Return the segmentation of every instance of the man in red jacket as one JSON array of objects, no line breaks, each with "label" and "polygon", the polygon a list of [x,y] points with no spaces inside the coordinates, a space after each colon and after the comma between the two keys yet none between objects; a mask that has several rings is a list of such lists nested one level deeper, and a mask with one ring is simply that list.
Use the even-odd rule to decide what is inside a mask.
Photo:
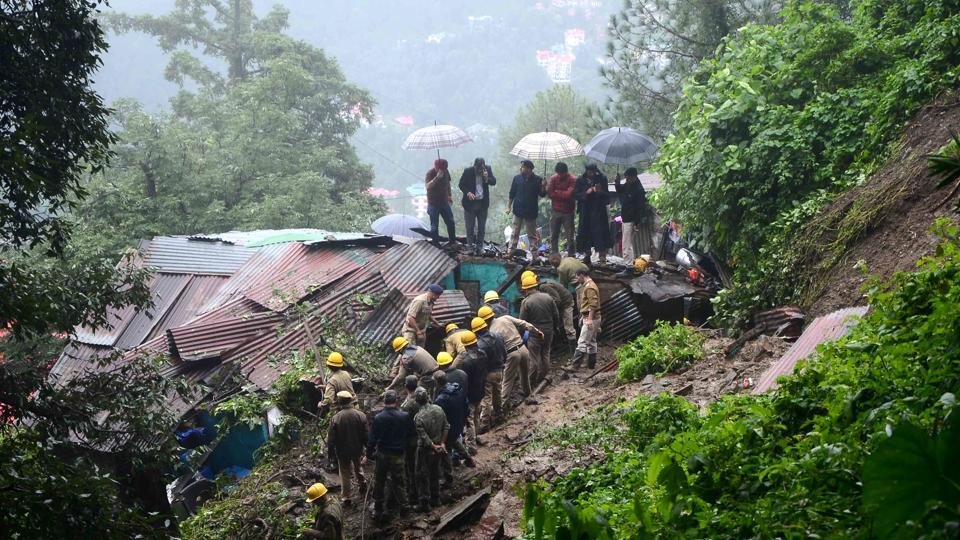
[{"label": "man in red jacket", "polygon": [[575,257],[574,224],[575,201],[573,197],[576,178],[568,172],[568,166],[562,162],[558,162],[555,167],[556,174],[550,178],[547,190],[547,197],[551,200],[552,214],[550,222],[551,238],[551,253],[559,253],[559,239],[561,227],[564,229],[567,253],[571,257]]}]

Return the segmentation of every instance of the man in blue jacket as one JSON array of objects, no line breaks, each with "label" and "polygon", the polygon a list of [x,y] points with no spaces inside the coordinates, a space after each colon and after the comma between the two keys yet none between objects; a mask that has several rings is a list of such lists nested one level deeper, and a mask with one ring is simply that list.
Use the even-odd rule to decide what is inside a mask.
[{"label": "man in blue jacket", "polygon": [[546,184],[544,179],[534,173],[534,164],[528,160],[522,160],[520,168],[520,173],[514,177],[510,188],[507,212],[513,214],[512,231],[511,237],[508,247],[508,252],[512,252],[517,246],[519,240],[521,227],[525,228],[528,238],[528,248],[535,257],[538,250],[537,224],[539,198],[546,196]]},{"label": "man in blue jacket", "polygon": [[388,390],[384,395],[384,409],[374,417],[371,433],[367,443],[367,452],[361,464],[366,464],[367,460],[376,456],[376,463],[374,479],[375,520],[379,523],[384,523],[388,489],[386,485],[389,478],[392,485],[389,491],[392,495],[390,503],[391,508],[403,512],[406,506],[402,496],[405,491],[405,471],[404,458],[411,426],[409,415],[398,408],[399,400],[396,391]]}]

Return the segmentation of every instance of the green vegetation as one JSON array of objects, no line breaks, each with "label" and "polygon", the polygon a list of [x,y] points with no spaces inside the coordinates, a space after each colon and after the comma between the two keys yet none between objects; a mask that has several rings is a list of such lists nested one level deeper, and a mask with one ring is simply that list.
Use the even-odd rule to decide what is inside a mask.
[{"label": "green vegetation", "polygon": [[[884,205],[895,199],[891,194],[877,193],[843,215],[821,220],[810,219],[839,193],[862,181],[884,161],[907,119],[938,92],[956,83],[960,74],[960,7],[952,0],[865,0],[855,3],[851,20],[843,19],[830,5],[800,0],[788,2],[780,14],[782,23],[765,26],[749,25],[725,41],[714,58],[703,61],[686,84],[676,117],[675,131],[664,144],[657,167],[667,179],[664,189],[657,193],[657,207],[681,221],[703,249],[712,251],[736,267],[736,286],[717,302],[723,323],[741,323],[753,310],[778,305],[817,291],[812,275],[835,264],[846,248],[883,214]],[[836,238],[824,240],[826,232],[840,231]]]},{"label": "green vegetation", "polygon": [[705,339],[698,329],[678,323],[661,322],[647,335],[639,337],[617,349],[615,355],[619,362],[617,376],[619,381],[633,381],[641,379],[648,374],[666,373],[702,360],[705,354],[703,348]]},{"label": "green vegetation", "polygon": [[[941,221],[935,231],[942,239],[935,256],[923,259],[915,272],[897,274],[888,284],[874,283],[869,293],[873,310],[846,337],[825,345],[794,375],[783,378],[776,394],[761,396],[728,396],[713,404],[702,418],[676,404],[677,397],[642,398],[632,405],[649,413],[627,424],[629,447],[588,468],[575,470],[550,486],[530,486],[523,520],[527,537],[617,538],[692,537],[731,538],[814,537],[949,538],[955,535],[960,512],[960,477],[956,457],[960,451],[960,415],[954,395],[960,385],[960,240],[956,224]],[[660,411],[671,400],[672,414]]]},{"label": "green vegetation", "polygon": [[928,156],[929,164],[929,168],[932,175],[940,178],[939,188],[954,185],[944,202],[956,192],[960,183],[960,136],[956,133],[951,133],[951,141],[935,155]]}]

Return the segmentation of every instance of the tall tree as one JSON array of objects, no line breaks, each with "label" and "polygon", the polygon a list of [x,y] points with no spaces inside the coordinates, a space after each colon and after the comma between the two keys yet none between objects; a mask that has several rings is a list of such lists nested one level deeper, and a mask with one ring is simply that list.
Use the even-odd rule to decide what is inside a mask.
[{"label": "tall tree", "polygon": [[660,138],[665,137],[672,127],[672,113],[677,108],[684,79],[692,73],[701,60],[713,55],[725,37],[747,23],[752,22],[763,24],[775,21],[783,2],[779,0],[625,0],[623,10],[611,16],[608,32],[607,65],[599,71],[615,94],[603,112],[605,122],[634,126]]}]

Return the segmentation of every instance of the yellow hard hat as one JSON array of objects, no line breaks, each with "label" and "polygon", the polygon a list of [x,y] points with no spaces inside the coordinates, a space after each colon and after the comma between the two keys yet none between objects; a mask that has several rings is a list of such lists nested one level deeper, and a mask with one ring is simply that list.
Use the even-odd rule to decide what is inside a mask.
[{"label": "yellow hard hat", "polygon": [[485,293],[483,297],[484,303],[496,302],[500,300],[499,294],[495,291],[491,290]]},{"label": "yellow hard hat", "polygon": [[483,318],[479,317],[474,317],[471,322],[471,327],[474,333],[482,329],[487,328],[487,323]]},{"label": "yellow hard hat", "polygon": [[308,488],[306,492],[307,496],[306,502],[311,503],[320,498],[324,496],[328,491],[325,485],[321,483],[315,483]]},{"label": "yellow hard hat", "polygon": [[332,352],[328,357],[326,363],[327,366],[334,367],[342,368],[344,365],[344,360],[342,354],[338,352]]},{"label": "yellow hard hat", "polygon": [[450,323],[446,325],[445,330],[446,333],[450,333],[452,330],[457,329],[459,328],[457,324],[455,323]]},{"label": "yellow hard hat", "polygon": [[461,343],[465,346],[476,344],[477,338],[474,332],[470,331],[465,331],[460,334]]},{"label": "yellow hard hat", "polygon": [[536,275],[530,271],[530,275],[526,275],[521,278],[521,290],[526,290],[538,286],[538,283]]},{"label": "yellow hard hat", "polygon": [[394,351],[398,353],[402,350],[409,345],[409,341],[405,338],[401,336],[397,336],[399,337],[394,338],[392,342],[392,347]]},{"label": "yellow hard hat", "polygon": [[439,353],[437,357],[437,361],[438,365],[442,367],[451,364],[453,361],[453,357],[447,352],[444,351]]},{"label": "yellow hard hat", "polygon": [[478,316],[484,320],[487,320],[494,316],[494,310],[488,306],[482,306],[478,311]]}]

